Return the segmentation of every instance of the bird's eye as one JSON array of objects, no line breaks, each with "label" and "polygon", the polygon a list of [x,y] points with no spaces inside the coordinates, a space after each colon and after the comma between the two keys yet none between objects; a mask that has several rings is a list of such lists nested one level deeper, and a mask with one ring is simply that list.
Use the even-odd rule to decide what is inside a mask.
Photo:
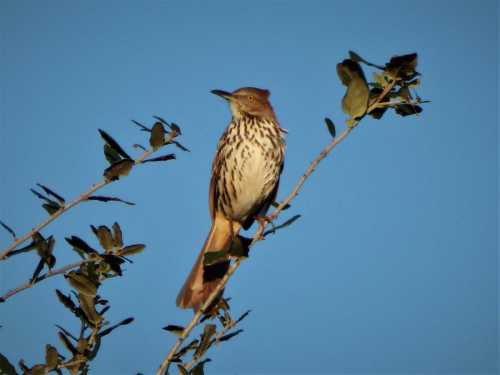
[{"label": "bird's eye", "polygon": [[250,102],[254,101],[254,97],[250,95],[249,97],[248,95],[248,99]]}]

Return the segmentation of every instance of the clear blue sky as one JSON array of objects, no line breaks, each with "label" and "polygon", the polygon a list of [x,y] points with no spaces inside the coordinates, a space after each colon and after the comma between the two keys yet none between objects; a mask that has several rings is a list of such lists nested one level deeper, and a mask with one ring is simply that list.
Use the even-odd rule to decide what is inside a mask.
[{"label": "clear blue sky", "polygon": [[[117,204],[87,204],[70,212],[42,233],[56,235],[58,266],[77,259],[63,240],[64,236],[76,234],[96,245],[88,226],[120,222],[128,243],[144,242],[149,247],[127,269],[123,279],[107,281],[100,293],[111,301],[110,320],[134,316],[136,321],[107,337],[92,369],[94,374],[153,372],[169,349],[174,339],[159,328],[167,324],[185,324],[193,313],[175,308],[175,297],[209,229],[207,198],[210,164],[218,138],[231,117],[227,106],[209,90],[255,86],[270,89],[272,102],[283,127],[289,130],[286,163],[279,195],[283,198],[329,138],[322,119],[331,116],[341,131],[345,117],[339,108],[344,89],[337,80],[335,66],[352,49],[374,62],[383,63],[392,55],[418,51],[423,83],[418,94],[433,101],[418,118],[401,119],[390,113],[380,122],[368,119],[319,167],[287,214],[304,215],[294,226],[258,245],[227,288],[235,315],[252,308],[241,336],[210,352],[209,373],[475,373],[494,373],[498,368],[498,1],[251,1],[183,2],[17,1],[3,0],[0,4],[1,161],[0,218],[22,234],[46,215],[28,189],[38,182],[45,183],[70,199],[98,180],[106,164],[97,128],[105,129],[132,152],[131,144],[148,142],[130,122],[131,118],[150,124],[154,114],[179,123],[191,153],[178,153],[178,161],[160,165],[147,165],[102,192],[138,203],[133,208]],[[30,363],[43,360],[45,343],[59,344],[54,323],[75,329],[77,321],[56,302],[54,288],[69,289],[64,279],[52,279],[0,305],[0,351],[16,363],[21,356]],[[27,254],[0,264],[1,293],[27,279],[35,268],[36,256]],[[0,232],[0,243],[8,245],[9,235]]]}]

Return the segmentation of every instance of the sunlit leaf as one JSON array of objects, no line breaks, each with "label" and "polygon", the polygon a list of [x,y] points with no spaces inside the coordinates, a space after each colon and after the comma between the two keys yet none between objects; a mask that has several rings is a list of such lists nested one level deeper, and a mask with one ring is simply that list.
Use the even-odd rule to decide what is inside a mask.
[{"label": "sunlit leaf", "polygon": [[216,325],[214,324],[206,324],[204,328],[202,335],[201,333],[200,343],[194,354],[195,357],[198,358],[202,356],[208,349],[210,346],[212,337],[216,334]]},{"label": "sunlit leaf", "polygon": [[59,360],[59,356],[56,348],[48,344],[46,346],[46,352],[45,356],[46,364],[49,370],[51,370],[55,368],[58,364]]},{"label": "sunlit leaf", "polygon": [[105,169],[103,176],[108,180],[113,181],[118,179],[123,176],[127,176],[133,167],[134,165],[134,161],[130,159],[123,159],[117,162]]},{"label": "sunlit leaf", "polygon": [[102,321],[102,316],[98,314],[95,308],[95,300],[94,296],[89,295],[81,293],[79,294],[80,306],[81,308],[90,323],[94,326]]},{"label": "sunlit leaf", "polygon": [[115,247],[117,248],[121,248],[123,245],[123,238],[121,229],[120,225],[116,222],[115,222],[112,227],[113,233],[113,242]]},{"label": "sunlit leaf", "polygon": [[97,237],[102,248],[106,250],[107,251],[111,250],[113,246],[113,238],[110,229],[106,226],[102,225],[97,228]]},{"label": "sunlit leaf", "polygon": [[350,116],[350,118],[355,119],[361,117],[365,114],[368,107],[369,89],[363,71],[358,63],[350,59],[346,59],[341,63],[337,64],[337,73],[342,83],[348,87],[345,95],[342,100],[342,108],[344,112]]},{"label": "sunlit leaf", "polygon": [[128,256],[135,255],[140,253],[145,249],[145,245],[143,244],[133,244],[135,245],[130,245],[125,247],[121,250],[120,255],[124,256]]},{"label": "sunlit leaf", "polygon": [[81,294],[93,297],[97,294],[97,285],[85,275],[84,275],[78,271],[72,271],[64,275],[64,276],[68,281],[72,287],[76,289]]},{"label": "sunlit leaf", "polygon": [[160,122],[156,122],[153,126],[151,133],[151,135],[149,140],[151,147],[152,145],[153,150],[156,150],[162,147],[165,143],[165,130],[162,123]]}]

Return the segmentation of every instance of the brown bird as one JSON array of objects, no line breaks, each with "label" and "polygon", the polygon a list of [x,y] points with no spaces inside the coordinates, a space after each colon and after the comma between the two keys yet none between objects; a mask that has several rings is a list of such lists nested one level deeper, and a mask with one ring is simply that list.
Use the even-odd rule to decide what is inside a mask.
[{"label": "brown bird", "polygon": [[232,120],[220,138],[212,165],[212,173],[209,189],[209,207],[212,225],[204,245],[189,275],[177,297],[177,306],[184,308],[193,308],[195,312],[200,309],[229,267],[229,259],[214,266],[204,266],[203,260],[206,253],[228,249],[233,239],[242,228],[248,229],[256,219],[263,218],[276,196],[281,172],[283,168],[285,144],[283,135],[285,131],[280,127],[269,100],[270,91],[251,87],[244,87],[231,93],[220,90],[213,90],[212,93],[226,99],[229,103],[232,114]]}]

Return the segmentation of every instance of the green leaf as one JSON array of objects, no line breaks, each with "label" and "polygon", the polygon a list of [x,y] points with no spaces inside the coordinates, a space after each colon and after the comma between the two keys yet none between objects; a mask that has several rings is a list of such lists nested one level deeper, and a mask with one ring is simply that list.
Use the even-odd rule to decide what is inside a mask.
[{"label": "green leaf", "polygon": [[110,229],[106,226],[102,225],[97,228],[97,233],[96,235],[102,248],[106,250],[106,252],[109,252],[113,247],[113,238]]},{"label": "green leaf", "polygon": [[110,147],[125,159],[132,159],[110,135],[101,129],[99,129],[99,132],[101,136]]},{"label": "green leaf", "polygon": [[110,163],[108,164],[113,164],[121,160],[122,160],[122,158],[119,154],[118,152],[117,152],[110,146],[106,143],[103,148],[104,149],[104,153],[106,160]]},{"label": "green leaf", "polygon": [[123,247],[123,238],[121,229],[120,225],[116,222],[115,222],[112,227],[113,233],[113,243],[116,248],[119,248]]},{"label": "green leaf", "polygon": [[143,244],[133,244],[135,245],[130,245],[123,248],[120,253],[121,256],[128,256],[135,255],[140,253],[145,249],[145,245]]},{"label": "green leaf", "polygon": [[165,161],[172,160],[176,159],[176,158],[175,154],[171,153],[170,154],[166,154],[158,157],[146,159],[142,161],[142,163],[155,162]]},{"label": "green leaf", "polygon": [[37,187],[38,186],[44,190],[47,195],[52,196],[58,200],[61,205],[64,205],[65,203],[65,199],[61,196],[50,189],[46,186],[43,185],[39,183],[37,183]]},{"label": "green leaf", "polygon": [[205,253],[203,261],[204,266],[208,266],[228,260],[227,259],[228,252],[224,250],[219,250],[221,251],[210,251]]},{"label": "green leaf", "polygon": [[329,132],[333,139],[334,138],[336,137],[336,129],[334,124],[332,120],[328,118],[325,118],[324,120],[326,125]]},{"label": "green leaf", "polygon": [[140,127],[142,131],[149,132],[151,132],[151,129],[147,127],[135,120],[130,120],[139,127]]},{"label": "green leaf", "polygon": [[84,275],[78,271],[72,271],[64,275],[64,276],[72,287],[76,289],[80,293],[91,297],[95,297],[97,290],[97,285],[85,275]]},{"label": "green leaf", "polygon": [[0,374],[5,375],[17,375],[15,368],[10,362],[4,355],[0,353]]},{"label": "green leaf", "polygon": [[161,122],[157,122],[153,125],[149,141],[151,146],[152,146],[153,150],[156,150],[162,147],[165,143],[165,130],[162,123]]},{"label": "green leaf", "polygon": [[76,306],[74,302],[72,300],[70,296],[67,296],[64,294],[58,289],[56,289],[56,293],[59,300],[64,306],[70,310],[70,311],[75,312],[77,307]]},{"label": "green leaf", "polygon": [[179,368],[179,373],[182,375],[189,375],[189,371],[183,366],[179,364],[177,364],[178,370]]},{"label": "green leaf", "polygon": [[230,245],[229,254],[232,256],[240,258],[248,258],[249,256],[249,245],[251,244],[252,240],[252,239],[240,235],[236,235],[233,239]]},{"label": "green leaf", "polygon": [[65,347],[72,355],[76,355],[77,353],[77,351],[75,347],[68,338],[63,332],[58,332],[58,335],[61,341]]},{"label": "green leaf", "polygon": [[1,226],[11,234],[14,239],[16,238],[16,235],[14,231],[8,226],[4,223],[5,222],[0,221],[0,226]]},{"label": "green leaf", "polygon": [[212,338],[216,333],[216,325],[214,324],[206,324],[204,328],[202,335],[201,333],[200,343],[194,354],[195,359],[196,358],[200,358],[207,351],[210,346],[212,342]]},{"label": "green leaf", "polygon": [[236,323],[240,323],[243,320],[250,314],[251,310],[248,310],[240,316],[236,321]]},{"label": "green leaf", "polygon": [[65,239],[79,255],[83,258],[85,258],[85,254],[95,254],[98,252],[97,251],[88,245],[85,241],[80,238],[76,236],[72,236],[70,237],[66,237]]},{"label": "green leaf", "polygon": [[199,362],[191,371],[190,374],[193,375],[204,375],[204,365],[212,360],[209,358]]},{"label": "green leaf", "polygon": [[400,104],[395,107],[395,112],[403,117],[413,115],[417,115],[423,111],[422,107],[421,107],[417,105],[409,104]]},{"label": "green leaf", "polygon": [[242,332],[243,332],[243,329],[239,329],[231,333],[227,334],[223,336],[218,339],[219,342],[227,341],[232,338],[236,336]]},{"label": "green leaf", "polygon": [[[271,205],[276,208],[278,208],[280,204],[280,203],[275,201],[275,203],[274,201]],[[283,208],[282,211],[289,209],[291,206],[290,204],[286,204]]]},{"label": "green leaf", "polygon": [[106,168],[103,175],[109,181],[119,180],[118,179],[123,176],[127,176],[133,167],[134,165],[134,161],[130,159],[123,159],[114,163],[110,167]]},{"label": "green leaf", "polygon": [[347,90],[342,102],[342,110],[353,119],[361,117],[365,114],[368,107],[369,89],[363,71],[358,63],[350,59],[346,59],[341,63],[337,64],[337,73],[342,83],[347,86]]},{"label": "green leaf", "polygon": [[45,203],[41,206],[50,214],[48,215],[52,215],[54,214],[61,209],[61,208],[62,207],[57,204],[49,203]]},{"label": "green leaf", "polygon": [[162,329],[172,333],[178,336],[181,336],[184,330],[184,327],[175,325],[168,325],[162,328]]},{"label": "green leaf", "polygon": [[48,344],[46,346],[46,350],[45,359],[47,367],[48,367],[49,371],[54,369],[57,367],[59,360],[59,355],[56,348]]},{"label": "green leaf", "polygon": [[102,196],[90,196],[86,199],[89,200],[91,200],[104,202],[108,202],[112,201],[121,202],[128,205],[135,205],[135,203],[123,200],[119,198],[114,197]]},{"label": "green leaf", "polygon": [[85,315],[87,319],[91,325],[95,326],[102,321],[102,316],[98,314],[95,308],[95,297],[87,294],[79,293],[80,306]]},{"label": "green leaf", "polygon": [[414,78],[420,73],[416,72],[416,68],[418,61],[418,57],[417,53],[413,53],[405,55],[397,56],[392,57],[390,61],[385,65],[385,71],[391,78],[395,79],[410,80]]}]

